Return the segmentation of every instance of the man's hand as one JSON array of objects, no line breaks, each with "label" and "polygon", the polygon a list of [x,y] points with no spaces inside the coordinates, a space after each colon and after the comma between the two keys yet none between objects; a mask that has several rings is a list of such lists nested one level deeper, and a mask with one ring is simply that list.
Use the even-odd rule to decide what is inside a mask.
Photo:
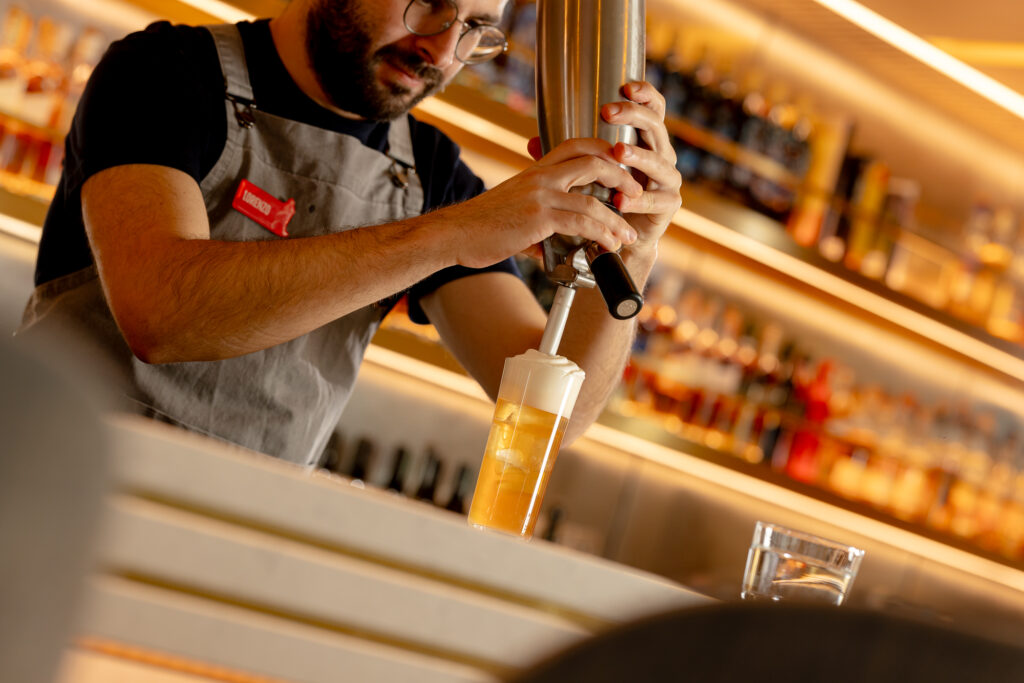
[{"label": "man's hand", "polygon": [[621,201],[642,201],[643,188],[628,170],[621,167],[612,147],[600,139],[575,139],[564,142],[527,169],[471,200],[433,212],[424,218],[438,222],[451,237],[450,244],[458,264],[473,267],[484,267],[530,248],[556,232],[578,236],[597,242],[609,250],[616,250],[623,244],[631,244],[637,239],[637,231],[627,220],[617,215],[596,198],[569,191],[596,182],[615,190]]},{"label": "man's hand", "polygon": [[[631,82],[622,87],[622,93],[630,101],[610,103],[601,106],[601,116],[610,124],[634,126],[638,134],[638,145],[616,144],[612,149],[612,159],[632,169],[634,177],[642,184],[644,192],[638,194],[616,191],[612,201],[638,235],[635,242],[626,242],[626,252],[641,253],[654,251],[658,241],[681,205],[680,190],[682,179],[676,167],[676,155],[664,122],[665,112],[665,99],[649,82]],[[541,150],[539,137],[530,141],[529,151],[535,159],[540,158]]]}]

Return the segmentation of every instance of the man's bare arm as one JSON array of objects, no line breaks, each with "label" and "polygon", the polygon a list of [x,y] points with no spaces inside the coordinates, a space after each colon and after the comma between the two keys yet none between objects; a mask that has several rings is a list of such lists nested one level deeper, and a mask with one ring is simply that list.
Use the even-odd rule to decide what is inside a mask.
[{"label": "man's bare arm", "polygon": [[[420,301],[424,310],[455,357],[482,386],[492,399],[496,397],[501,378],[504,359],[539,346],[546,321],[544,312],[524,283],[508,273],[486,273],[446,283]],[[599,415],[620,377],[630,349],[635,327],[634,321],[616,320],[609,315],[603,299],[596,290],[581,289],[577,293],[558,353],[574,361],[585,371],[586,375],[564,439],[566,446],[580,436]],[[651,262],[627,256],[627,264],[637,281],[644,282]]]},{"label": "man's bare arm", "polygon": [[[209,240],[209,225],[201,192],[193,179],[181,171],[161,166],[129,165],[108,169],[89,179],[82,189],[83,216],[103,286],[115,319],[133,352],[147,362],[219,359],[243,354],[287,341],[412,284],[446,262],[439,244],[414,223],[398,222],[381,229],[361,229],[317,238],[247,242],[222,242]],[[375,267],[372,277],[365,276],[370,263]]]},{"label": "man's bare arm", "polygon": [[591,198],[568,192],[573,187],[596,181],[636,194],[640,186],[615,163],[607,144],[597,140],[567,141],[553,154],[494,189],[466,202],[408,220],[317,237],[251,242],[212,241],[200,188],[188,174],[162,166],[126,165],[105,170],[90,178],[82,188],[83,218],[100,277],[114,317],[133,352],[147,363],[221,359],[263,349],[299,336],[337,318],[408,287],[428,275],[452,264],[483,267],[513,255],[552,233],[556,225],[613,248],[633,237],[633,228]]}]

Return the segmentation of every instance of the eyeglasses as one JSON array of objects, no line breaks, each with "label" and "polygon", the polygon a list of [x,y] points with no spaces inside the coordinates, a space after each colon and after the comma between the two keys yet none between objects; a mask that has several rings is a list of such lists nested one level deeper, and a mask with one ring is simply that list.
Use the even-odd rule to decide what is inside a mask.
[{"label": "eyeglasses", "polygon": [[503,31],[495,25],[480,23],[473,20],[465,21],[458,19],[458,7],[455,0],[411,0],[404,13],[403,17],[405,28],[411,33],[418,36],[433,36],[444,32],[457,22],[463,23],[464,27],[455,48],[455,55],[458,60],[467,64],[474,64],[487,61],[503,53],[507,48],[507,40]]}]

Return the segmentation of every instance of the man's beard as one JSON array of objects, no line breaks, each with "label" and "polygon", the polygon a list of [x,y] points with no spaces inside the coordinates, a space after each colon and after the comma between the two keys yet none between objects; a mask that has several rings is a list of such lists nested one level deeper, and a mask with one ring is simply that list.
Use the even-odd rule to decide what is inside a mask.
[{"label": "man's beard", "polygon": [[[424,61],[419,54],[401,49],[393,44],[385,45],[370,55],[371,38],[366,22],[352,0],[319,0],[310,8],[306,28],[307,32],[306,49],[316,78],[331,104],[343,110],[368,119],[385,121],[398,118],[443,85],[443,76],[440,70]],[[414,95],[411,90],[398,84],[385,85],[374,78],[374,72],[381,62],[388,62],[421,79],[424,86],[422,92]]]}]

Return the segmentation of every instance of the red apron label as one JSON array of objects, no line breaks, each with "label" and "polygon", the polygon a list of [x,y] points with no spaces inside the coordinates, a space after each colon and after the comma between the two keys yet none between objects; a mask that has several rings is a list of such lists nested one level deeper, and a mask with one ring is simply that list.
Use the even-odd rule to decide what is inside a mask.
[{"label": "red apron label", "polygon": [[232,207],[253,220],[266,229],[282,237],[288,237],[287,225],[295,212],[295,202],[293,198],[284,203],[247,180],[243,179],[238,188],[232,202]]}]

